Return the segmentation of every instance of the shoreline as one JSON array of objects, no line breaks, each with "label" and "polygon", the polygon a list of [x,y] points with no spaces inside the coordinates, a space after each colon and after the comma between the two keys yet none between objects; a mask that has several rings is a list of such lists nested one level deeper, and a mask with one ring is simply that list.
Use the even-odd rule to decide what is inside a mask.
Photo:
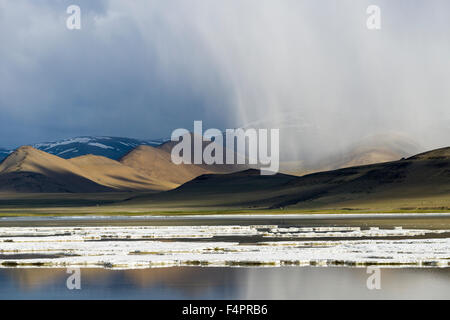
[{"label": "shoreline", "polygon": [[0,215],[0,222],[21,221],[60,221],[107,220],[149,220],[147,221],[176,220],[248,220],[249,218],[259,220],[275,219],[292,220],[300,220],[347,219],[366,219],[389,218],[393,219],[400,218],[404,219],[411,218],[450,218],[450,213],[445,212],[421,213],[385,213],[381,212],[379,213],[298,213],[276,214],[267,213],[267,214],[260,213],[250,214],[235,214],[231,213],[225,214],[203,214],[191,215],[187,214],[173,215],[146,215],[138,214],[134,215],[128,214],[124,215],[118,214],[92,215],[88,214],[52,215],[10,215],[4,216]]}]

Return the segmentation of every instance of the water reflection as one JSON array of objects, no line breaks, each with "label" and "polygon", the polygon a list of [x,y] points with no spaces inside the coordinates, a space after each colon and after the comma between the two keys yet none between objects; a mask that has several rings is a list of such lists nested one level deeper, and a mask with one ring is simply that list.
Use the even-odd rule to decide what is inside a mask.
[{"label": "water reflection", "polygon": [[450,269],[413,269],[381,269],[381,290],[368,290],[365,282],[369,276],[364,268],[347,268],[331,267],[327,268],[307,267],[253,268],[219,268],[178,267],[172,268],[127,270],[81,269],[81,290],[69,290],[66,286],[67,273],[65,269],[0,269],[0,299],[7,299],[350,299],[450,299]]}]

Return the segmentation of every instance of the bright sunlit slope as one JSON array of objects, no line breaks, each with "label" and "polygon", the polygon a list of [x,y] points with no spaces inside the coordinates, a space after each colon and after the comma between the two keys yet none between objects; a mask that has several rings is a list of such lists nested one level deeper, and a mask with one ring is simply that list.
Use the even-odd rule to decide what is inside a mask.
[{"label": "bright sunlit slope", "polygon": [[39,150],[29,146],[24,146],[19,148],[9,155],[0,165],[0,190],[4,192],[99,192],[112,191],[108,187],[101,185],[93,181],[84,173],[82,169],[66,160]]},{"label": "bright sunlit slope", "polygon": [[152,190],[168,190],[174,188],[179,185],[166,180],[163,180],[147,175],[146,172],[142,172],[119,162],[105,157],[92,155],[87,155],[67,160],[74,164],[82,170],[84,174],[88,176],[92,180],[100,184],[119,190],[139,191]]},{"label": "bright sunlit slope", "polygon": [[0,192],[52,193],[81,193],[115,191],[154,191],[167,190],[178,186],[176,184],[151,178],[140,172],[117,161],[100,156],[88,155],[67,160],[36,149],[29,146],[23,146],[13,152],[0,164]]},{"label": "bright sunlit slope", "polygon": [[175,187],[192,179],[198,176],[210,172],[200,167],[195,165],[189,165],[183,164],[177,165],[172,162],[170,153],[162,149],[156,148],[149,146],[139,146],[120,159],[122,164],[135,169],[158,181],[162,181]]}]

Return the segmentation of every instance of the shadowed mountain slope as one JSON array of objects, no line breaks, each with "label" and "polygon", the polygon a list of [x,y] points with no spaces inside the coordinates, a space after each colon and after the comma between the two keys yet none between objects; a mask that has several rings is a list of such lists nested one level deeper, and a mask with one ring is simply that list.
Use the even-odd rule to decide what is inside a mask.
[{"label": "shadowed mountain slope", "polygon": [[212,172],[206,169],[214,170],[221,166],[201,166],[186,164],[176,165],[172,162],[170,153],[153,147],[144,145],[136,148],[117,161],[105,157],[90,154],[70,159],[65,159],[28,146],[21,147],[10,154],[0,165],[0,192],[54,193],[59,192],[87,193],[92,192],[121,191],[161,191],[173,189],[190,180],[200,175]]},{"label": "shadowed mountain slope", "polygon": [[120,190],[140,191],[151,190],[168,190],[176,187],[179,185],[166,180],[161,180],[146,174],[146,172],[142,172],[116,161],[102,156],[87,155],[67,160],[82,169],[83,173],[93,181],[105,186]]},{"label": "shadowed mountain slope", "polygon": [[178,185],[153,179],[119,162],[100,156],[88,155],[67,160],[47,153],[28,146],[23,146],[11,153],[0,165],[0,192],[24,192],[33,193],[38,192],[47,193],[64,192],[79,193],[121,191],[154,191],[167,190],[175,187]]},{"label": "shadowed mountain slope", "polygon": [[136,197],[127,202],[134,204],[167,207],[207,207],[236,206],[250,206],[253,201],[260,203],[262,198],[270,198],[277,194],[279,190],[283,190],[289,183],[295,181],[298,177],[282,174],[261,176],[259,170],[253,169],[249,169],[244,171],[227,174],[208,174],[202,175],[184,184],[176,189],[154,195],[145,195]]},{"label": "shadowed mountain slope", "polygon": [[99,192],[112,191],[108,187],[101,185],[91,180],[80,168],[66,160],[33,148],[29,146],[23,146],[11,153],[0,165],[0,191],[5,192]]},{"label": "shadowed mountain slope", "polygon": [[[217,147],[222,148],[223,156],[223,164],[213,164],[209,165],[205,164],[197,164],[194,166],[201,168],[206,172],[215,173],[229,173],[241,171],[249,169],[249,165],[243,164],[226,164],[226,155],[227,149],[222,145],[216,145]],[[174,141],[168,141],[154,148],[164,151],[170,155],[174,146],[180,142]],[[190,132],[191,142],[191,163],[194,163],[194,144],[193,140],[194,134]],[[202,154],[207,145],[214,144],[216,142],[206,141],[202,141]],[[237,154],[233,149],[233,158],[237,160]]]},{"label": "shadowed mountain slope", "polygon": [[414,155],[421,151],[421,147],[415,142],[400,134],[390,133],[385,134],[380,134],[363,138],[359,142],[344,149],[340,152],[333,153],[326,157],[317,161],[310,163],[299,161],[282,162],[280,166],[282,172],[297,175],[303,175],[318,172],[338,169],[356,166],[362,166],[372,164],[394,161]]},{"label": "shadowed mountain slope", "polygon": [[395,208],[401,208],[405,206],[424,206],[429,205],[433,208],[440,205],[450,207],[450,165],[449,148],[445,148],[428,152],[403,160],[316,173],[300,177],[279,174],[272,176],[260,176],[258,171],[251,170],[225,175],[203,175],[174,190],[157,194],[138,197],[128,202],[151,207],[214,207],[269,208],[364,208],[381,204]]},{"label": "shadowed mountain slope", "polygon": [[153,179],[160,181],[164,181],[171,184],[175,187],[192,179],[198,176],[210,172],[196,165],[189,165],[183,164],[177,165],[172,162],[170,153],[169,153],[164,150],[148,146],[139,146],[120,159],[120,163],[127,166],[135,169]]}]

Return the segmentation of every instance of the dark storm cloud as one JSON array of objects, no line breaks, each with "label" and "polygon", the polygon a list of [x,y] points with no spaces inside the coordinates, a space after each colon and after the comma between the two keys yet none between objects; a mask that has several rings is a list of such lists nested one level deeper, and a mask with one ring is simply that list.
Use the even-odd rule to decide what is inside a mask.
[{"label": "dark storm cloud", "polygon": [[[210,120],[212,125],[221,125],[227,113],[226,108],[209,114],[207,106],[215,102],[217,107],[223,106],[227,99],[222,90],[223,85],[220,76],[202,52],[202,48],[186,37],[175,34],[156,16],[143,27],[133,14],[111,4],[108,9],[103,5],[91,6],[91,1],[79,2],[82,12],[82,30],[70,31],[65,28],[66,8],[71,2],[66,1],[56,2],[34,3],[30,1],[19,1],[14,3],[1,2],[1,13],[8,18],[1,23],[2,50],[1,54],[1,89],[0,106],[2,113],[0,132],[0,144],[9,146],[76,135],[89,134],[143,137],[169,136],[174,127],[188,126],[196,119]],[[209,100],[209,95],[220,98],[220,102]],[[197,67],[198,71],[190,70]],[[148,34],[154,35],[154,40]]]},{"label": "dark storm cloud", "polygon": [[[0,1],[0,112],[0,145],[9,146],[79,135],[110,135],[142,138],[168,136],[173,129],[180,127],[191,128],[193,120],[204,120],[205,126],[222,128],[255,123],[271,126],[290,126],[294,128],[284,138],[285,148],[295,153],[334,148],[368,135],[390,131],[402,132],[426,147],[445,145],[450,132],[449,92],[450,72],[449,56],[450,4],[446,1],[399,1],[308,1],[290,0],[206,1],[202,0],[140,1]],[[82,12],[82,30],[70,31],[65,28],[66,8],[70,3],[80,5]],[[382,11],[382,30],[369,32],[366,27],[366,9],[369,4],[378,4]]]}]

